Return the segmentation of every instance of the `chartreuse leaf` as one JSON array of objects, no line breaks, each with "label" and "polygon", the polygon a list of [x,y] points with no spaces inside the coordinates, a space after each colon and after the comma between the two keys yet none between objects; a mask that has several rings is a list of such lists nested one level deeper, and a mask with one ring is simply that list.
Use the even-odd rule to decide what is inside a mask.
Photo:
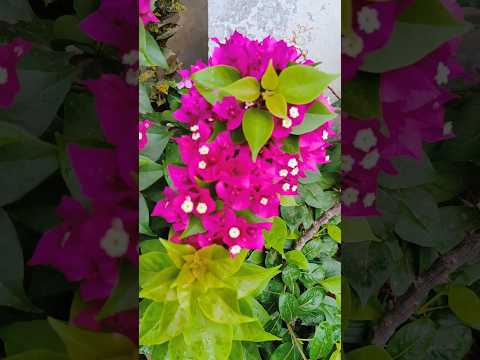
[{"label": "chartreuse leaf", "polygon": [[273,66],[273,59],[270,59],[269,64],[261,80],[261,84],[264,89],[273,91],[274,90],[278,87],[279,82],[279,78],[277,73]]},{"label": "chartreuse leaf", "polygon": [[328,74],[306,65],[294,65],[283,70],[279,77],[278,93],[282,94],[289,104],[296,104],[298,105],[310,103],[322,94],[329,84],[338,77],[338,75]]},{"label": "chartreuse leaf", "polygon": [[110,359],[121,360],[136,359],[138,350],[134,344],[127,338],[117,333],[108,333],[92,332],[69,325],[61,321],[49,318],[49,323],[63,341],[67,350],[70,360],[83,360],[87,359],[96,360],[103,360]]},{"label": "chartreuse leaf", "polygon": [[256,321],[254,318],[242,315],[238,310],[238,300],[236,299],[235,292],[229,290],[217,289],[218,290],[213,290],[199,296],[198,301],[199,306],[203,313],[208,319],[217,323],[226,324],[238,324]]},{"label": "chartreuse leaf", "polygon": [[24,273],[24,266],[23,253],[17,235],[15,228],[7,214],[1,207],[0,210],[0,233],[2,237],[2,250],[0,253],[0,306],[5,306],[15,308],[24,311],[37,311],[34,305],[30,303],[26,295],[23,287]]},{"label": "chartreuse leaf", "polygon": [[220,94],[220,89],[221,89],[233,83],[241,78],[241,76],[237,69],[233,67],[222,65],[216,66],[208,67],[193,74],[192,77],[198,90],[207,101],[212,104],[224,97]]},{"label": "chartreuse leaf", "polygon": [[281,196],[280,199],[280,205],[284,207],[293,207],[298,206],[294,196]]},{"label": "chartreuse leaf", "polygon": [[308,269],[308,261],[304,254],[301,251],[297,250],[291,250],[285,254],[286,259],[289,264],[291,264],[295,265],[301,269],[306,270]]},{"label": "chartreuse leaf", "polygon": [[304,117],[303,121],[298,125],[293,128],[291,134],[294,135],[300,135],[305,134],[311,132],[315,130],[321,126],[326,122],[333,119],[335,117],[335,113],[330,112],[330,111],[322,102],[318,101],[308,110]]},{"label": "chartreuse leaf", "polygon": [[174,267],[168,267],[156,273],[149,278],[144,285],[139,295],[142,298],[150,299],[158,302],[164,301],[168,298],[174,297],[175,293],[171,286],[177,277],[179,273],[178,269]]},{"label": "chartreuse leaf", "polygon": [[168,342],[168,356],[161,354],[163,357],[155,358],[152,356],[151,360],[162,360],[166,359],[173,360],[196,360],[196,354],[195,350],[190,347],[185,343],[184,336],[180,335]]},{"label": "chartreuse leaf", "polygon": [[150,280],[151,280],[154,275],[165,269],[170,267],[174,267],[174,263],[172,261],[166,253],[154,251],[141,255],[140,260],[139,283],[142,288]]},{"label": "chartreuse leaf", "polygon": [[206,231],[203,226],[201,222],[198,218],[194,216],[190,216],[189,223],[187,227],[181,235],[180,239],[188,238],[187,237],[202,233]]},{"label": "chartreuse leaf", "polygon": [[249,108],[244,115],[242,125],[243,132],[251,150],[253,162],[255,161],[260,151],[270,138],[273,132],[274,124],[272,115],[264,111],[254,108]]},{"label": "chartreuse leaf", "polygon": [[461,320],[466,324],[477,329],[480,329],[480,299],[476,293],[467,287],[458,285],[451,285],[448,294],[448,304],[450,308],[460,320]]},{"label": "chartreuse leaf", "polygon": [[341,230],[337,225],[332,224],[328,224],[327,227],[327,232],[330,237],[335,241],[339,243],[341,243],[341,239],[342,235]]},{"label": "chartreuse leaf", "polygon": [[272,114],[277,117],[282,118],[288,117],[287,116],[287,109],[288,107],[287,102],[285,98],[282,94],[276,93],[278,94],[269,95],[265,96],[265,103],[267,108],[270,112]]},{"label": "chartreuse leaf", "polygon": [[264,268],[255,264],[244,263],[240,269],[235,275],[234,280],[237,281],[237,296],[239,299],[247,297],[254,297],[259,295],[264,289],[272,278],[280,272],[279,267]]},{"label": "chartreuse leaf", "polygon": [[265,246],[268,249],[272,248],[276,250],[284,257],[284,246],[288,236],[288,230],[285,221],[279,217],[274,217],[272,225],[270,231],[264,230]]},{"label": "chartreuse leaf", "polygon": [[191,255],[195,253],[195,249],[191,245],[187,245],[177,244],[166,240],[160,239],[160,241],[165,248],[170,258],[175,264],[176,268],[180,268],[185,262],[183,258],[186,255]]},{"label": "chartreuse leaf", "polygon": [[230,95],[234,96],[238,100],[242,101],[251,102],[257,100],[260,95],[260,85],[257,79],[253,77],[245,77],[227,86],[222,88],[223,91]]},{"label": "chartreuse leaf", "polygon": [[369,345],[349,352],[347,356],[349,360],[364,360],[368,359],[375,360],[392,360],[392,357],[382,348],[378,346],[373,345]]}]

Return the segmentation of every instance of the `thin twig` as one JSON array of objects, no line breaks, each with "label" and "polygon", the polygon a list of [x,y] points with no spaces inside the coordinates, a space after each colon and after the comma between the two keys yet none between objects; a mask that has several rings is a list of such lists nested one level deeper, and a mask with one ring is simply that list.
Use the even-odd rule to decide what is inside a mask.
[{"label": "thin twig", "polygon": [[335,91],[331,86],[328,86],[328,88],[333,94],[337,99],[337,100],[341,100],[341,98]]},{"label": "thin twig", "polygon": [[303,360],[308,360],[308,359],[305,354],[304,354],[302,345],[299,340],[296,336],[291,325],[287,323],[287,327],[293,342],[299,351],[301,356]]},{"label": "thin twig", "polygon": [[372,343],[378,346],[384,346],[395,332],[397,328],[407,321],[417,310],[433,288],[439,285],[447,283],[450,275],[463,265],[468,263],[480,255],[480,234],[467,236],[461,243],[452,250],[439,258],[432,266],[429,270],[425,272],[417,279],[404,296],[400,298],[395,307],[381,319],[374,331]]},{"label": "thin twig", "polygon": [[336,215],[340,214],[341,210],[341,203],[336,203],[335,205],[324,213],[322,215],[319,219],[315,221],[311,227],[299,238],[295,245],[295,249],[301,251],[307,242],[311,240],[319,230],[321,226],[326,224]]}]

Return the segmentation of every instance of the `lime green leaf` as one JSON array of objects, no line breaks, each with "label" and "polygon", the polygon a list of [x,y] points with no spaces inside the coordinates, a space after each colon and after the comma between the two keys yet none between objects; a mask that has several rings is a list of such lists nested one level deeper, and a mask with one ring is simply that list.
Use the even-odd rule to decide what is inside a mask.
[{"label": "lime green leaf", "polygon": [[217,323],[226,324],[240,324],[255,321],[255,319],[251,317],[245,316],[238,312],[238,301],[233,292],[220,290],[215,291],[210,291],[201,295],[198,299],[199,306],[203,313],[208,319]]},{"label": "lime green leaf", "polygon": [[464,286],[456,285],[451,285],[449,289],[448,296],[448,304],[450,308],[455,314],[458,318],[468,325],[480,330],[480,299],[476,293],[470,289]]},{"label": "lime green leaf", "polygon": [[298,105],[310,103],[322,94],[329,84],[339,76],[337,75],[328,74],[306,65],[294,65],[283,70],[279,77],[279,81],[278,92],[284,96],[289,104],[298,104]]},{"label": "lime green leaf", "polygon": [[143,298],[161,302],[171,295],[171,291],[175,291],[170,287],[178,276],[179,272],[178,268],[172,267],[168,267],[156,273],[148,278],[148,281],[142,282],[143,290],[141,290],[139,296]]},{"label": "lime green leaf", "polygon": [[281,340],[281,339],[265,331],[263,327],[259,321],[255,321],[253,322],[240,324],[234,327],[233,340],[239,341],[258,342],[272,341]]},{"label": "lime green leaf", "polygon": [[156,163],[145,156],[139,155],[139,190],[142,191],[146,189],[163,177],[163,165]]},{"label": "lime green leaf", "polygon": [[260,85],[257,79],[253,77],[245,77],[227,86],[222,88],[222,92],[223,91],[241,101],[252,102],[258,99],[260,95]]},{"label": "lime green leaf", "polygon": [[328,224],[327,227],[327,231],[329,236],[335,241],[339,243],[341,243],[341,229],[336,225],[332,224]]},{"label": "lime green leaf", "polygon": [[294,295],[288,293],[280,294],[279,301],[279,311],[282,318],[285,322],[290,323],[296,318],[298,311],[299,304],[298,301]]},{"label": "lime green leaf", "polygon": [[343,219],[342,224],[343,233],[347,234],[345,237],[346,241],[350,243],[357,242],[369,241],[378,242],[380,241],[374,234],[368,222],[365,218],[349,218],[347,219]]},{"label": "lime green leaf", "polygon": [[151,240],[145,240],[140,242],[140,246],[141,252],[142,254],[146,254],[150,252],[165,252],[165,248],[163,246],[160,241],[160,239],[153,239]]},{"label": "lime green leaf", "polygon": [[262,77],[261,82],[262,87],[267,90],[271,90],[272,91],[276,89],[279,83],[279,78],[277,73],[273,66],[273,60],[271,59],[267,68],[266,71]]},{"label": "lime green leaf", "polygon": [[[415,63],[449,40],[462,34],[469,30],[469,26],[464,23],[457,21],[441,2],[437,0],[417,0],[400,16],[396,23],[392,34],[386,45],[379,50],[369,53],[365,58],[361,69],[368,72],[377,73],[382,73],[397,69],[406,67]],[[421,38],[418,34],[422,34]]]},{"label": "lime green leaf", "polygon": [[320,102],[316,102],[308,111],[305,115],[303,121],[298,125],[293,128],[291,134],[296,135],[300,135],[305,134],[311,132],[315,130],[321,126],[326,122],[333,119],[337,114],[330,112],[328,108],[324,104]]},{"label": "lime green leaf", "polygon": [[139,277],[139,283],[141,287],[145,287],[144,286],[155,274],[160,272],[167,268],[175,266],[171,260],[166,253],[162,252],[152,251],[154,252],[149,252],[140,256]]},{"label": "lime green leaf", "polygon": [[347,356],[349,360],[364,360],[368,359],[375,360],[392,360],[392,357],[382,348],[378,346],[373,345],[369,345],[349,352]]},{"label": "lime green leaf", "polygon": [[72,326],[57,320],[49,318],[49,323],[63,341],[66,347],[71,360],[82,360],[89,359],[93,360],[108,359],[127,359],[134,356],[137,351],[136,347],[128,338],[116,333],[108,333],[92,332]]},{"label": "lime green leaf", "polygon": [[251,108],[245,112],[243,119],[242,126],[243,132],[251,150],[253,162],[255,161],[261,149],[268,141],[273,133],[274,123],[271,114],[255,108]]},{"label": "lime green leaf", "polygon": [[237,69],[229,66],[220,65],[218,66],[208,67],[193,74],[192,77],[199,91],[206,100],[212,104],[224,97],[220,94],[220,89],[221,89],[233,83],[241,78],[241,76]]},{"label": "lime green leaf", "polygon": [[284,253],[284,246],[288,236],[288,232],[285,221],[279,217],[274,217],[271,229],[268,232],[264,230],[265,246],[268,249],[272,248],[278,251],[283,257]]},{"label": "lime green leaf", "polygon": [[341,276],[335,276],[321,281],[320,283],[327,291],[336,295],[341,293]]},{"label": "lime green leaf", "polygon": [[278,267],[266,268],[252,264],[244,263],[240,269],[235,275],[235,280],[238,282],[237,287],[237,296],[239,299],[250,296],[253,297],[258,296],[264,289],[268,284],[271,279],[280,272]]},{"label": "lime green leaf", "polygon": [[152,355],[151,360],[162,360],[166,359],[173,360],[194,360],[199,354],[190,346],[185,343],[184,336],[180,335],[168,342],[168,356],[163,352],[158,355],[161,357],[155,358],[153,352]]},{"label": "lime green leaf", "polygon": [[267,108],[270,112],[272,114],[277,117],[282,118],[286,118],[287,116],[287,102],[285,98],[282,94],[274,94],[265,97],[265,103]]},{"label": "lime green leaf", "polygon": [[195,253],[195,249],[190,245],[181,244],[177,244],[172,242],[160,239],[160,241],[167,251],[168,255],[179,269],[184,263],[183,257],[186,255],[191,255]]},{"label": "lime green leaf", "polygon": [[281,196],[280,198],[280,202],[281,206],[288,207],[298,206],[298,205],[295,199],[295,196]]},{"label": "lime green leaf", "polygon": [[304,254],[301,251],[297,250],[291,250],[285,254],[286,259],[289,264],[291,264],[295,265],[301,269],[306,270],[308,269],[308,261]]},{"label": "lime green leaf", "polygon": [[206,231],[201,222],[198,218],[194,216],[190,216],[189,223],[187,227],[183,233],[181,234],[180,239],[182,239],[198,234],[203,233]]}]

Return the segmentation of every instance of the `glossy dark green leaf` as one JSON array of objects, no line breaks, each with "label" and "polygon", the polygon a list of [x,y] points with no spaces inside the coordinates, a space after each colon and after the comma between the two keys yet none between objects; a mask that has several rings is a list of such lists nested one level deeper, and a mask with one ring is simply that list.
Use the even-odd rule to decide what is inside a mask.
[{"label": "glossy dark green leaf", "polygon": [[280,294],[278,305],[281,317],[285,322],[290,323],[296,318],[299,310],[299,303],[297,299],[294,295],[288,293]]}]

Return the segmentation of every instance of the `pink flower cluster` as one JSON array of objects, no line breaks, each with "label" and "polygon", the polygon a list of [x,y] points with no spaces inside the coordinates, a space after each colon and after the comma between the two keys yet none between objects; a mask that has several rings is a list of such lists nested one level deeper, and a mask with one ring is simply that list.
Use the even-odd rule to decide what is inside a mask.
[{"label": "pink flower cluster", "polygon": [[[342,214],[349,216],[370,216],[378,214],[375,208],[378,174],[383,171],[394,175],[395,171],[391,164],[392,159],[401,156],[421,159],[423,152],[422,148],[424,142],[432,143],[453,137],[452,124],[444,122],[444,104],[453,98],[446,86],[449,81],[463,74],[463,70],[456,61],[454,56],[459,44],[459,39],[454,39],[442,45],[415,64],[380,74],[380,100],[384,125],[388,130],[388,137],[380,128],[380,119],[359,120],[346,113],[342,114],[343,201]],[[399,13],[412,4],[411,0],[399,3],[395,1],[371,2],[362,0],[353,2],[353,34],[343,39],[342,78],[345,85],[354,76],[364,57],[368,53],[383,46],[389,39]],[[462,10],[453,1],[443,1],[446,7],[457,19],[462,19]],[[350,43],[354,37],[358,44]],[[360,49],[360,43],[363,51],[352,51]]]},{"label": "pink flower cluster", "polygon": [[139,0],[139,11],[140,17],[142,21],[145,25],[149,23],[155,23],[159,22],[159,20],[154,14],[152,10],[152,6],[153,0]]},{"label": "pink flower cluster", "polygon": [[[315,102],[304,106],[288,106],[288,118],[274,118],[275,125],[272,137],[253,163],[248,144],[244,141],[232,141],[234,132],[241,129],[242,118],[247,108],[260,106],[254,103],[239,102],[233,97],[226,97],[212,105],[205,100],[189,79],[191,74],[205,68],[206,64],[199,63],[180,73],[187,91],[182,95],[182,106],[173,114],[176,119],[188,125],[191,133],[175,139],[185,166],[168,166],[168,172],[174,187],[165,189],[163,199],[157,203],[152,213],[153,216],[160,216],[172,224],[173,234],[171,240],[177,242],[187,242],[197,247],[204,247],[215,243],[227,246],[234,256],[243,248],[262,250],[264,245],[263,230],[269,230],[272,224],[266,219],[279,215],[280,196],[294,196],[298,194],[299,180],[307,170],[316,171],[319,165],[329,162],[327,151],[329,140],[334,134],[330,120],[312,132],[299,136],[298,153],[288,153],[283,150],[285,142],[294,127],[302,122],[306,113]],[[299,61],[301,55],[296,48],[288,46],[285,42],[267,38],[261,42],[250,40],[236,32],[224,44],[220,43],[209,60],[209,65],[233,65],[245,76],[254,76],[260,80],[271,58],[277,71],[284,69],[290,61]],[[204,228],[203,232],[181,239],[181,235],[187,228],[193,217],[198,219]],[[323,96],[316,100],[322,102],[333,112],[327,98]],[[225,130],[214,134],[217,123],[223,123]]]}]

